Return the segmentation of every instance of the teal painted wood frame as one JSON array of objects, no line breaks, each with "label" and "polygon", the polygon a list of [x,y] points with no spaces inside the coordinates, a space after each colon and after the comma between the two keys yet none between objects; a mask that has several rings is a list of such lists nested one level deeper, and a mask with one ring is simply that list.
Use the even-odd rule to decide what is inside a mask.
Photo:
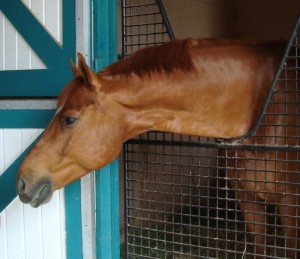
[{"label": "teal painted wood frame", "polygon": [[[82,239],[81,216],[81,205],[80,184],[80,180],[79,180],[65,187],[65,200],[66,222],[66,235],[67,259],[82,259]],[[46,128],[51,120],[55,112],[54,110],[0,110],[0,128]],[[34,141],[9,167],[0,177],[0,212],[6,208],[9,204],[17,195],[16,188],[16,178],[19,166],[27,153],[36,142]],[[6,120],[2,118],[6,118]]]},{"label": "teal painted wood frame", "polygon": [[[100,170],[96,170],[96,242],[97,252],[96,250],[97,259],[116,259],[120,258],[120,238],[119,189],[119,170],[118,161],[117,159],[109,165]],[[111,63],[117,61],[118,45],[118,38],[117,13],[118,11],[117,0],[94,0],[94,11],[93,15],[94,23],[93,33],[94,37],[93,41],[94,49],[93,57],[94,69],[97,71]]]},{"label": "teal painted wood frame", "polygon": [[46,128],[48,125],[56,110],[52,110],[48,109],[50,110],[0,110],[0,128]]},{"label": "teal painted wood frame", "polygon": [[[0,82],[6,82],[0,85],[0,96],[2,97],[57,96],[63,87],[72,77],[72,75],[69,63],[69,58],[75,59],[75,1],[71,1],[63,0],[63,46],[59,45],[48,33],[21,1],[17,0],[0,0],[0,9],[10,21],[17,30],[41,59],[48,68],[43,70],[0,71]],[[65,187],[65,192],[67,259],[82,259],[81,208],[80,181],[77,181]],[[53,116],[55,110],[0,110],[0,128],[46,128]],[[26,151],[22,153],[0,177],[0,212],[17,196],[15,180],[18,168],[26,153],[30,150],[31,145]]]},{"label": "teal painted wood frame", "polygon": [[7,82],[0,85],[0,96],[3,97],[23,96],[21,97],[36,96],[57,96],[63,87],[72,77],[69,62],[70,58],[74,59],[75,55],[75,1],[71,1],[63,0],[63,46],[56,42],[53,38],[34,16],[26,6],[19,0],[0,0],[0,9],[12,24],[34,51],[44,63],[48,69],[5,71],[0,71],[0,82]]}]

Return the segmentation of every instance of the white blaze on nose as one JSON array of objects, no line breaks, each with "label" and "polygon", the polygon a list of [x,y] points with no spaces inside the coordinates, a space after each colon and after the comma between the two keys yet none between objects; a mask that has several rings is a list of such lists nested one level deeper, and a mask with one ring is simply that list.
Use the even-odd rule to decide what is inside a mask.
[{"label": "white blaze on nose", "polygon": [[64,105],[63,105],[59,107],[56,112],[54,116],[54,117],[63,109]]}]

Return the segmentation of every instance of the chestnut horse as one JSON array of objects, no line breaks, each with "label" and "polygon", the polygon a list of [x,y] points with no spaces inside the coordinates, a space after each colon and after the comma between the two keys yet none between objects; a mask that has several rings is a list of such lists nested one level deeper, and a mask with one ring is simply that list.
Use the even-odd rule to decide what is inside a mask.
[{"label": "chestnut horse", "polygon": [[[143,132],[150,131],[160,131],[227,139],[240,137],[246,134],[257,121],[280,61],[285,46],[285,42],[260,43],[231,40],[197,40],[189,39],[170,42],[163,45],[143,49],[131,56],[107,67],[95,74],[87,65],[82,55],[78,54],[78,67],[72,63],[74,78],[64,89],[58,99],[57,111],[53,119],[41,138],[26,156],[20,167],[17,180],[18,193],[22,201],[36,207],[49,201],[54,191],[81,177],[90,171],[101,168],[117,157],[121,150],[123,142]],[[279,192],[271,183],[268,187],[269,194],[262,195],[262,200],[272,203],[279,203],[283,206],[298,205],[288,199],[283,199],[284,194]],[[257,224],[264,223],[259,217],[251,218],[254,209],[259,216],[262,207],[251,204],[255,207],[245,209],[245,218],[251,220],[248,224],[248,230],[255,235],[264,234],[262,228],[254,228],[253,219]],[[287,247],[295,247],[296,232],[290,225],[296,222],[287,220],[282,223],[287,229]],[[260,183],[254,184],[256,176],[241,174],[240,178],[246,177],[248,182],[244,187],[250,192],[256,191]],[[298,193],[298,186],[282,183],[284,192]],[[256,239],[259,248],[255,251],[263,256],[265,252],[263,239]],[[285,171],[276,174],[279,181],[285,178]],[[244,208],[247,204],[247,200],[242,200],[239,205]],[[256,164],[266,170],[267,163]],[[287,210],[280,210],[281,215],[284,219]],[[294,207],[294,217],[298,209]],[[294,256],[291,251],[290,256]]]}]

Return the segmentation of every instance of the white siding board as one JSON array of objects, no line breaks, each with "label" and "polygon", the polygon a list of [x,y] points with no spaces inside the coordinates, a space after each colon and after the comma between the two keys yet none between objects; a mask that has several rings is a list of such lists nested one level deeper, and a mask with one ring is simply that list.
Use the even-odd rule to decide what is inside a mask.
[{"label": "white siding board", "polygon": [[[0,70],[36,69],[45,69],[46,67],[43,63],[9,21],[0,10]],[[38,20],[47,30],[58,43],[62,44],[62,0],[24,0],[23,2]]]},{"label": "white siding board", "polygon": [[5,70],[12,70],[17,68],[16,63],[16,47],[17,43],[16,42],[16,31],[10,22],[6,19],[4,21],[5,28],[4,29],[4,43],[3,41],[5,48],[4,67]]},{"label": "white siding board", "polygon": [[57,0],[45,0],[45,8],[46,12],[45,13],[46,15],[45,20],[45,24],[47,28],[55,39],[56,39],[56,41],[61,43],[61,1]]},{"label": "white siding board", "polygon": [[6,212],[7,230],[6,228],[7,234],[7,246],[9,259],[11,258],[20,259],[25,259],[24,233],[24,229],[22,217],[23,215],[23,208],[18,202],[14,201],[7,207]]},{"label": "white siding board", "polygon": [[42,69],[46,68],[45,64],[44,64],[32,49],[30,49],[30,68],[33,69]]},{"label": "white siding board", "polygon": [[43,129],[22,129],[21,132],[21,145],[23,152],[37,137],[38,136],[43,132]]},{"label": "white siding board", "polygon": [[4,151],[5,149],[4,156],[4,170],[6,170],[9,166],[18,156],[21,152],[21,139],[20,135],[21,133],[20,129],[12,129],[8,130],[4,130]]},{"label": "white siding board", "polygon": [[52,215],[52,217],[42,217],[43,240],[44,254],[44,259],[48,259],[59,258],[61,257],[61,248],[62,250],[61,242],[60,221],[57,219],[60,219],[60,203],[59,192],[55,192],[52,198],[51,202],[43,206],[42,207],[42,215]]},{"label": "white siding board", "polygon": [[[64,191],[62,190],[55,192],[51,202],[36,209],[29,205],[25,205],[21,203],[18,197],[0,214],[0,259],[50,259],[66,259],[65,229]],[[1,167],[0,175],[32,142],[42,131],[42,129],[0,129],[0,155]]]},{"label": "white siding board", "polygon": [[43,0],[30,0],[32,1],[28,1],[27,5],[31,11],[40,22],[40,23],[44,25],[45,23],[45,1]]},{"label": "white siding board", "polygon": [[4,17],[2,13],[1,12],[0,10],[0,70],[3,70],[4,68],[4,60],[5,54],[4,43],[3,45],[4,41]]},{"label": "white siding board", "polygon": [[61,43],[62,37],[62,0],[23,0],[23,2],[34,15],[37,19],[48,31],[58,43]]},{"label": "white siding board", "polygon": [[8,258],[7,243],[7,233],[6,228],[7,230],[6,223],[6,213],[5,211],[1,214],[0,215],[0,230],[1,228],[0,235],[0,258],[3,259],[1,258],[5,259]]},{"label": "white siding board", "polygon": [[4,131],[0,129],[0,177],[1,175],[4,171],[4,152],[5,154],[4,146]]},{"label": "white siding board", "polygon": [[[33,14],[39,21],[41,24],[45,24],[45,5],[44,0],[27,0],[22,2],[24,2],[24,3]],[[45,66],[35,53],[34,50],[33,52],[29,46],[29,64],[28,68],[35,69],[41,68],[45,68]]]},{"label": "white siding board", "polygon": [[[28,205],[23,205],[16,197],[16,202],[22,206],[24,210],[24,215],[23,219],[24,225],[24,245],[26,248],[26,258],[33,258],[31,259],[39,258],[43,258],[42,234],[42,224],[41,208],[34,209]],[[23,152],[36,138],[43,130],[41,129],[21,129],[21,148]]]},{"label": "white siding board", "polygon": [[42,219],[41,210],[40,208],[36,209],[34,209],[27,205],[27,207],[25,204],[24,209],[24,234],[25,238],[24,242],[26,249],[26,258],[43,258],[42,233]]},{"label": "white siding board", "polygon": [[44,69],[47,67],[43,63],[22,37],[16,30],[10,22],[0,10],[0,52],[1,50],[0,57],[0,70],[7,70],[30,69]]},{"label": "white siding board", "polygon": [[18,53],[17,57],[18,57],[17,69],[26,69],[30,67],[31,66],[30,61],[31,57],[31,50],[27,43],[26,42],[18,37],[17,44],[17,49]]}]

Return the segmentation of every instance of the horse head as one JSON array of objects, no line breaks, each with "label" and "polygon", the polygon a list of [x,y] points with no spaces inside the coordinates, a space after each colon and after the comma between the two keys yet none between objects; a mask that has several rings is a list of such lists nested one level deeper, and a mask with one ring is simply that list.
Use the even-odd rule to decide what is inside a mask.
[{"label": "horse head", "polygon": [[58,99],[57,110],[56,114],[38,142],[25,157],[20,167],[17,178],[17,189],[21,200],[25,203],[30,203],[34,208],[49,201],[54,191],[81,177],[90,171],[103,167],[114,159],[121,150],[123,141],[123,129],[122,125],[123,117],[121,112],[119,112],[120,105],[102,92],[103,85],[106,81],[91,70],[87,65],[82,55],[78,54],[78,66],[71,62],[74,78],[64,89]]}]

